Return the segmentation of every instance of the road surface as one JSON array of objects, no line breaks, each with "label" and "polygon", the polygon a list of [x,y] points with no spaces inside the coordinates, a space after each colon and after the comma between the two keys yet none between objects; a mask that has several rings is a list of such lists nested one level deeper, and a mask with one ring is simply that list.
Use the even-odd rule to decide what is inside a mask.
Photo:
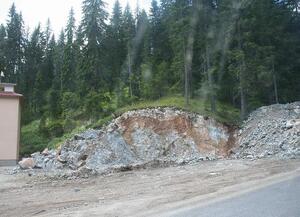
[{"label": "road surface", "polygon": [[300,217],[300,176],[293,179],[275,184],[267,187],[232,198],[217,202],[204,206],[199,205],[198,207],[188,208],[184,210],[175,211],[168,216],[179,217],[254,217]]},{"label": "road surface", "polygon": [[[69,179],[47,177],[42,172],[29,176],[26,172],[13,175],[9,174],[10,169],[0,168],[0,217],[7,217],[93,217],[157,217],[178,216],[202,216],[217,217],[221,216],[240,217],[249,216],[253,217],[268,216],[266,212],[271,210],[276,216],[289,217],[300,217],[297,207],[300,195],[299,189],[300,179],[291,180],[293,177],[300,177],[300,159],[292,160],[282,160],[262,159],[257,161],[247,160],[226,160],[201,162],[197,164],[174,167],[145,169],[115,173],[84,179]],[[270,186],[288,179],[292,181],[279,185]]]}]

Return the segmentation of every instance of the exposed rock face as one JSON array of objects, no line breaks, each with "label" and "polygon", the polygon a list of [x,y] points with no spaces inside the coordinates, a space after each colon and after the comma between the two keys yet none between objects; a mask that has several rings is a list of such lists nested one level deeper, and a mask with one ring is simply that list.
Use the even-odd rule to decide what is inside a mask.
[{"label": "exposed rock face", "polygon": [[43,154],[36,153],[32,155],[37,167],[47,170],[70,168],[75,171],[89,171],[104,172],[108,170],[127,168],[148,164],[156,163],[163,164],[179,164],[203,160],[212,160],[227,157],[234,143],[234,139],[228,127],[218,123],[212,119],[170,108],[162,108],[160,109],[149,109],[127,112],[113,121],[106,127],[101,130],[89,130],[82,134],[76,136],[62,145],[60,149],[56,150],[48,150]]},{"label": "exposed rock face", "polygon": [[260,108],[251,114],[249,118],[244,124],[238,135],[238,143],[240,147],[234,151],[237,153],[233,157],[240,158],[247,158],[251,159],[268,157],[289,158],[300,157],[300,102],[283,105],[275,105],[263,107]]},{"label": "exposed rock face", "polygon": [[205,118],[201,116],[172,109],[146,109],[148,110],[143,110],[128,112],[116,119],[114,123],[108,127],[112,129],[117,129],[122,135],[127,144],[134,150],[141,159],[152,160],[166,156],[179,158],[184,155],[192,157],[195,156],[199,157],[199,153],[203,157],[215,158],[227,156],[228,152],[230,134],[228,128],[211,119]]}]

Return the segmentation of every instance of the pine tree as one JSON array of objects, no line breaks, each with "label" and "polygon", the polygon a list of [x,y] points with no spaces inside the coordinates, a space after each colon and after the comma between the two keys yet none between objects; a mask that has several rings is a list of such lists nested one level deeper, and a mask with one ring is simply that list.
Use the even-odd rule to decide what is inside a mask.
[{"label": "pine tree", "polygon": [[62,93],[65,87],[64,86],[63,73],[64,59],[65,41],[65,33],[63,29],[62,29],[59,36],[57,43],[55,55],[55,74],[54,78],[55,86],[57,86],[59,85],[60,92]]},{"label": "pine tree", "polygon": [[[192,67],[194,51],[194,47],[196,27],[198,23],[199,18],[199,14],[200,4],[197,2],[192,2],[192,9],[190,22],[188,32],[187,41],[185,45],[184,46],[184,71],[185,89],[184,93],[185,99],[185,105],[189,107],[191,94]],[[215,108],[212,107],[212,111],[215,112]]]},{"label": "pine tree", "polygon": [[6,30],[4,26],[4,25],[1,24],[0,27],[0,73],[1,71],[4,72],[5,70],[6,63],[5,52],[6,35]]},{"label": "pine tree", "polygon": [[130,8],[129,4],[127,4],[124,11],[123,16],[123,25],[122,23],[124,34],[124,39],[127,43],[131,44],[135,33],[135,22]]},{"label": "pine tree", "polygon": [[164,57],[163,55],[165,44],[168,44],[164,32],[165,34],[162,24],[162,14],[161,9],[158,5],[157,0],[152,0],[151,5],[149,17],[150,28],[149,33],[150,52],[151,62],[150,70],[151,74],[151,80],[149,85],[153,88],[150,88],[151,92],[151,98],[155,98],[160,97],[166,94],[166,90],[168,87],[168,71],[165,65]]},{"label": "pine tree", "polygon": [[49,18],[48,17],[46,24],[45,33],[44,31],[45,37],[46,48],[47,47],[48,47],[49,44],[52,36],[51,36],[52,34],[51,23]]},{"label": "pine tree", "polygon": [[47,49],[45,53],[44,67],[43,71],[44,77],[44,88],[46,91],[50,89],[52,87],[52,83],[54,78],[55,64],[55,52],[56,44],[54,35],[52,35],[51,40],[50,38],[49,43]]},{"label": "pine tree", "polygon": [[118,0],[117,0],[114,5],[112,16],[110,20],[110,25],[108,26],[105,43],[106,55],[105,60],[106,58],[105,64],[106,62],[106,68],[108,68],[109,74],[107,79],[110,85],[110,89],[111,91],[118,87],[120,81],[119,81],[121,74],[122,66],[126,60],[126,46],[124,38],[123,20],[122,9],[120,4]]},{"label": "pine tree", "polygon": [[[124,55],[126,55],[126,59],[123,65],[122,65],[120,77],[120,92],[122,92],[121,96],[118,98],[129,98],[122,95],[129,95],[129,96],[132,100],[133,96],[132,87],[132,82],[131,78],[133,73],[133,41],[135,33],[135,22],[129,5],[128,2],[124,10],[123,14],[122,31],[124,35],[123,38],[124,48]],[[119,100],[122,101],[127,101],[125,100]]]},{"label": "pine tree", "polygon": [[86,94],[89,90],[93,89],[96,90],[100,88],[107,88],[107,86],[104,79],[105,75],[102,69],[102,65],[101,61],[104,54],[103,54],[102,50],[103,44],[102,44],[106,28],[106,23],[107,13],[105,10],[105,3],[101,0],[83,0],[83,16],[81,24],[83,39],[86,43],[82,45],[83,53],[83,58],[81,61],[80,72],[81,88],[82,92]]},{"label": "pine tree", "polygon": [[191,7],[190,6],[189,1],[176,1],[172,6],[166,5],[171,8],[166,9],[169,11],[171,17],[168,17],[168,22],[173,22],[169,25],[168,29],[171,45],[171,49],[174,54],[170,68],[171,68],[172,74],[171,74],[175,91],[178,92],[184,93],[185,63],[185,56],[186,52],[187,40],[190,28]]},{"label": "pine tree", "polygon": [[75,84],[74,77],[76,74],[75,70],[76,70],[75,56],[74,39],[74,35],[76,30],[74,12],[73,7],[70,11],[67,26],[65,31],[66,33],[66,40],[67,38],[66,44],[64,49],[63,60],[62,77],[61,75],[62,89],[64,91],[74,91],[75,89]]},{"label": "pine tree", "polygon": [[151,4],[150,13],[150,17],[149,19],[151,27],[150,39],[151,41],[151,53],[155,59],[159,59],[159,54],[160,56],[159,49],[160,43],[159,45],[160,39],[158,38],[162,35],[160,35],[161,27],[161,15],[160,10],[158,4],[156,0],[152,0]]},{"label": "pine tree", "polygon": [[71,10],[66,27],[55,41],[49,19],[43,31],[39,24],[32,33],[24,33],[22,15],[16,11],[15,4],[10,9],[6,25],[0,25],[0,71],[5,71],[5,82],[17,82],[19,91],[25,95],[24,108],[25,123],[35,119],[42,119],[41,124],[46,126],[46,121],[60,119],[72,123],[73,115],[84,111],[92,114],[84,114],[85,118],[107,116],[116,106],[124,106],[136,100],[155,99],[168,95],[179,94],[184,95],[188,105],[188,99],[196,96],[209,100],[211,112],[217,111],[217,101],[230,103],[241,110],[241,119],[245,118],[249,112],[260,106],[275,103],[282,103],[300,100],[300,54],[299,50],[300,38],[299,0],[267,1],[254,0],[250,1],[228,0],[219,1],[163,0],[152,0],[149,15],[138,6],[134,17],[127,3],[123,13],[119,1],[116,1],[109,21],[105,9],[104,0],[83,0],[83,17],[80,25],[76,29],[73,9]]},{"label": "pine tree", "polygon": [[67,25],[65,31],[66,32],[67,44],[71,44],[70,45],[74,42],[74,37],[76,30],[75,21],[76,23],[74,10],[72,7],[71,10],[70,9]]},{"label": "pine tree", "polygon": [[24,88],[25,88],[23,93],[28,97],[28,101],[27,102],[29,103],[33,101],[32,96],[35,80],[36,82],[36,76],[42,63],[44,54],[44,49],[42,43],[43,37],[40,26],[39,24],[38,26],[33,32],[29,40],[25,50],[25,56],[24,77],[24,84],[25,82]]},{"label": "pine tree", "polygon": [[22,15],[17,13],[16,8],[14,3],[10,8],[9,13],[9,17],[6,29],[7,33],[6,49],[5,53],[6,59],[6,70],[5,68],[6,76],[6,81],[13,82],[17,83],[20,75],[20,71],[21,61],[23,57],[23,22]]},{"label": "pine tree", "polygon": [[149,64],[150,58],[149,60],[150,54],[149,32],[149,22],[148,17],[144,9],[138,15],[137,19],[136,34],[133,41],[133,49],[132,56],[133,70],[130,78],[131,82],[131,86],[132,92],[134,96],[140,97],[141,88],[140,85],[142,77],[142,65],[145,64]]}]

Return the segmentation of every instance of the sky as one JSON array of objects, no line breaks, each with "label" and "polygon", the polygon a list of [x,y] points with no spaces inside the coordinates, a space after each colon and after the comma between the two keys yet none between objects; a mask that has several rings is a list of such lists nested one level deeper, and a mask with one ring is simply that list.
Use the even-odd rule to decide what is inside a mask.
[{"label": "sky", "polygon": [[[47,19],[50,18],[52,29],[57,35],[63,27],[65,27],[70,8],[73,7],[75,12],[77,25],[81,18],[81,4],[83,0],[0,0],[0,24],[6,24],[9,9],[13,3],[15,3],[17,10],[22,12],[25,24],[26,30],[28,26],[30,31],[31,31],[37,26],[39,22],[44,26],[45,26]],[[139,1],[140,8],[143,8],[147,10],[150,8],[151,0],[119,0],[123,8],[126,6],[127,2],[129,3],[133,12],[136,7],[137,1]],[[111,13],[113,5],[116,0],[104,0],[107,4],[107,10]]]}]

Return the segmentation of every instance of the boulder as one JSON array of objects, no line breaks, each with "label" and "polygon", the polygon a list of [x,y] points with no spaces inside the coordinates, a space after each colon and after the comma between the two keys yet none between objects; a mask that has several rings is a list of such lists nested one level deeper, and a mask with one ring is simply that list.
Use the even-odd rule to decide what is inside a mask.
[{"label": "boulder", "polygon": [[23,169],[25,170],[28,169],[33,169],[35,167],[35,163],[33,158],[23,158],[22,161],[19,162],[19,166]]}]

